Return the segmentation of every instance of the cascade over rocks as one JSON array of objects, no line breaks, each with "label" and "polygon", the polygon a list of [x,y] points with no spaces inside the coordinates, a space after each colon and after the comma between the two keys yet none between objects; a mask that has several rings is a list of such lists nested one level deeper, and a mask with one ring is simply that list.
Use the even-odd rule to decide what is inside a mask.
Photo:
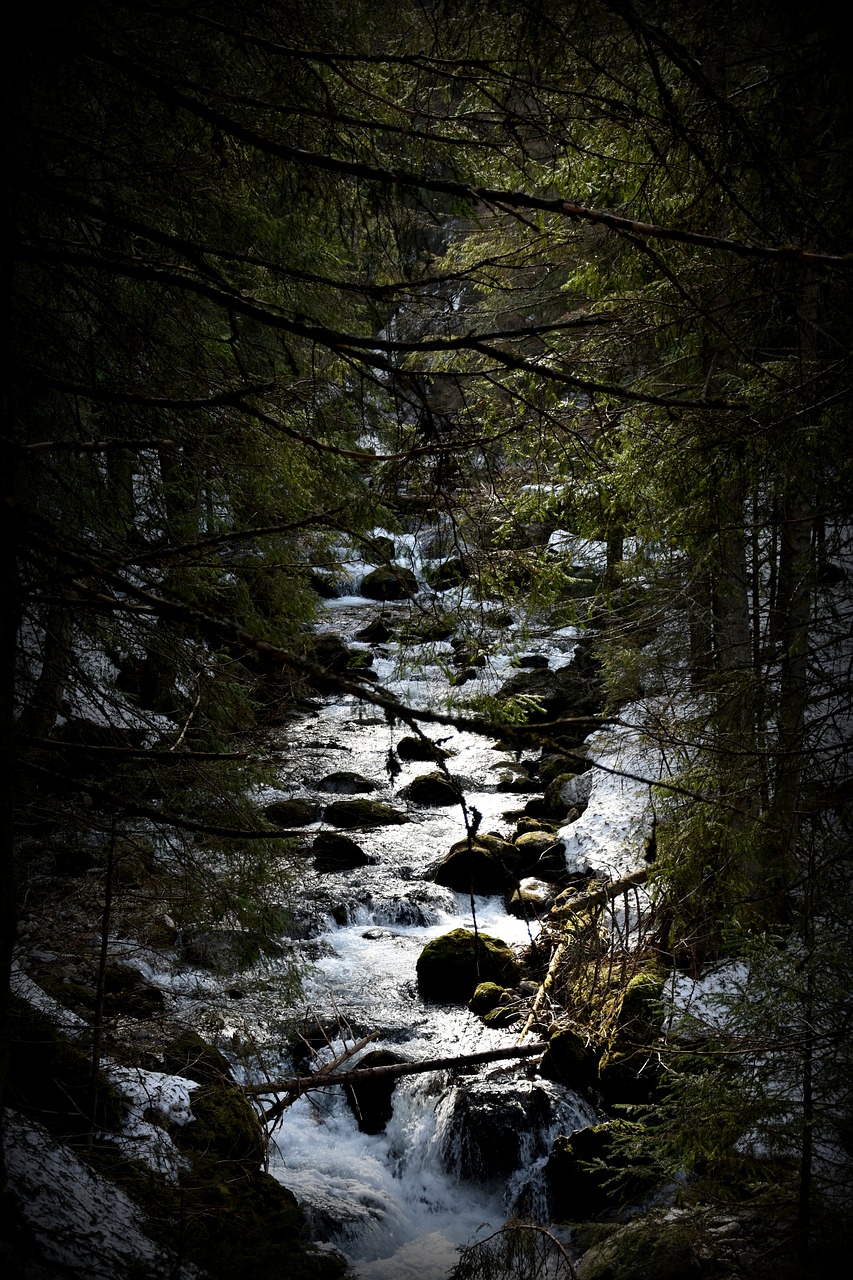
[{"label": "cascade over rocks", "polygon": [[466,1004],[480,982],[492,981],[502,986],[515,985],[520,975],[519,965],[512,951],[502,940],[463,928],[457,928],[428,943],[419,957],[416,967],[418,986],[421,994],[425,999],[445,1003]]},{"label": "cascade over rocks", "polygon": [[[393,1094],[397,1078],[344,1084],[345,1095],[362,1133],[377,1134],[384,1130],[393,1113]],[[357,1063],[358,1070],[403,1063],[408,1060],[396,1052],[386,1049],[376,1049],[364,1054]]]},{"label": "cascade over rocks", "polygon": [[548,1086],[515,1078],[507,1081],[489,1075],[464,1081],[454,1096],[452,1139],[448,1140],[445,1158],[460,1178],[488,1184],[498,1181],[505,1182],[520,1165],[548,1153],[543,1136],[554,1119],[554,1099]]}]

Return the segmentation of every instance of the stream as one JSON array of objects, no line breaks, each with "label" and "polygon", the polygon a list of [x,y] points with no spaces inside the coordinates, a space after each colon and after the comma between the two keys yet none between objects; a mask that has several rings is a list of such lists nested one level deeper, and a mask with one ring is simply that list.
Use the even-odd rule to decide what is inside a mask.
[{"label": "stream", "polygon": [[[314,1237],[342,1251],[362,1280],[443,1280],[458,1259],[457,1247],[494,1232],[512,1213],[543,1222],[549,1218],[543,1173],[554,1136],[597,1121],[589,1102],[512,1060],[461,1073],[438,1071],[399,1080],[393,1094],[393,1115],[381,1134],[362,1133],[340,1085],[303,1096],[283,1113],[271,1140],[269,1171],[293,1191],[304,1206]],[[295,717],[272,735],[271,745],[284,756],[287,781],[257,797],[262,805],[290,799],[339,800],[318,785],[334,773],[357,773],[375,785],[368,798],[392,805],[408,819],[404,824],[348,831],[370,860],[368,865],[321,875],[306,858],[298,909],[302,955],[311,963],[303,997],[311,1020],[333,1030],[308,1069],[329,1061],[366,1034],[374,1035],[366,1050],[389,1049],[413,1061],[488,1050],[517,1043],[519,1026],[491,1030],[467,1008],[423,1002],[418,992],[415,965],[425,943],[455,927],[473,927],[471,898],[435,884],[428,874],[466,830],[461,806],[422,807],[400,797],[408,782],[434,765],[400,760],[396,777],[388,774],[389,751],[410,731],[403,725],[390,726],[373,708],[349,697],[332,696]],[[449,752],[448,769],[463,784],[467,806],[482,815],[480,831],[509,835],[529,796],[501,790],[501,772],[515,757],[478,736],[431,724],[427,734]],[[378,682],[413,707],[446,706],[453,652],[448,641],[414,648],[414,666],[401,670],[393,640],[370,650]],[[513,626],[500,633],[500,650],[465,688],[493,693],[514,670],[511,654],[536,652],[554,668],[570,663],[575,640],[570,629],[518,639]],[[382,603],[349,594],[326,602],[318,630],[336,634],[354,648],[370,648],[353,637],[379,613],[392,629],[405,622],[421,602]],[[478,928],[523,951],[539,928],[506,913],[502,897],[477,897],[473,904]],[[624,796],[611,817],[590,824],[586,865],[602,864],[624,844],[630,806]],[[422,582],[417,540],[397,538],[397,561],[404,551]],[[445,606],[472,606],[465,592],[446,592]],[[348,567],[355,590],[366,567],[355,562]],[[318,821],[307,830],[331,831]]]}]

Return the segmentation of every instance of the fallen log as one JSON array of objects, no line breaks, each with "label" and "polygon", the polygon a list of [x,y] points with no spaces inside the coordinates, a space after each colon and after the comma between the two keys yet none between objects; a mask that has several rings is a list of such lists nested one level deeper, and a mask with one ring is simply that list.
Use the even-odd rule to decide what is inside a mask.
[{"label": "fallen log", "polygon": [[540,1042],[527,1045],[515,1045],[463,1055],[391,1064],[369,1068],[355,1068],[345,1071],[321,1071],[309,1076],[287,1078],[279,1081],[238,1086],[247,1096],[260,1096],[268,1094],[285,1094],[288,1105],[306,1092],[339,1084],[355,1084],[382,1079],[390,1079],[442,1069],[457,1069],[493,1061],[533,1057],[545,1052],[546,1044]]}]

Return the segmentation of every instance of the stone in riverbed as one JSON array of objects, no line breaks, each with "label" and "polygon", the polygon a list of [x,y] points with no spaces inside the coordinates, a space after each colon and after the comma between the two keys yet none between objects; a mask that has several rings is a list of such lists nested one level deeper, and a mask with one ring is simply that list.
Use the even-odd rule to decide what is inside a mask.
[{"label": "stone in riverbed", "polygon": [[555,898],[555,892],[552,886],[543,881],[529,877],[522,880],[518,888],[513,894],[507,907],[508,913],[522,919],[537,918],[547,913],[553,905]]},{"label": "stone in riverbed", "polygon": [[371,599],[383,601],[406,599],[416,594],[419,588],[416,577],[410,569],[397,564],[387,564],[374,569],[363,578],[360,587],[361,594]]},{"label": "stone in riverbed", "polygon": [[408,822],[408,818],[397,810],[386,804],[368,799],[353,799],[333,802],[325,807],[323,814],[323,820],[330,825],[347,829],[376,827],[386,825],[398,825]]},{"label": "stone in riverbed", "polygon": [[506,942],[481,932],[477,935],[465,928],[457,928],[427,944],[418,959],[416,968],[419,991],[426,1000],[465,1005],[481,982],[490,981],[503,986],[513,985],[519,980],[520,972],[518,963]]},{"label": "stone in riverbed", "polygon": [[296,798],[287,800],[274,802],[264,807],[264,813],[268,820],[282,828],[293,828],[310,824],[318,820],[320,810],[316,802],[307,799]]},{"label": "stone in riverbed", "polygon": [[431,876],[434,882],[459,892],[473,892],[478,895],[491,896],[503,894],[515,888],[518,879],[519,859],[516,847],[498,838],[485,835],[472,840],[470,846],[467,839],[455,843]]},{"label": "stone in riverbed", "polygon": [[400,796],[417,804],[436,806],[458,804],[462,796],[462,790],[458,783],[437,770],[418,776],[399,792]]},{"label": "stone in riverbed", "polygon": [[348,837],[335,832],[320,832],[313,842],[314,860],[314,868],[318,873],[325,874],[352,869],[369,864],[370,859],[355,841]]},{"label": "stone in riverbed", "polygon": [[[375,1134],[383,1132],[393,1113],[392,1095],[396,1084],[396,1078],[390,1078],[343,1085],[347,1100],[357,1120],[359,1130],[364,1133]],[[365,1069],[404,1063],[406,1059],[393,1051],[385,1049],[375,1049],[358,1060],[353,1069]]]},{"label": "stone in riverbed", "polygon": [[448,758],[450,753],[431,741],[422,739],[415,736],[406,736],[397,743],[396,753],[401,760],[414,761],[440,760]]},{"label": "stone in riverbed", "polygon": [[371,792],[379,789],[379,784],[355,772],[349,771],[338,771],[326,776],[317,783],[318,790],[343,795],[353,795]]},{"label": "stone in riverbed", "polygon": [[381,616],[376,616],[370,622],[355,633],[355,639],[374,645],[386,644],[392,637],[394,633]]}]

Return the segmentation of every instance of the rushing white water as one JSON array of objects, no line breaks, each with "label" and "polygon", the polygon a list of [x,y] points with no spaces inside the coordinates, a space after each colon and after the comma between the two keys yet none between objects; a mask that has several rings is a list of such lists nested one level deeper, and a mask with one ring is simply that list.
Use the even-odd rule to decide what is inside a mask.
[{"label": "rushing white water", "polygon": [[[315,1236],[340,1248],[363,1280],[442,1280],[456,1263],[458,1246],[497,1228],[511,1212],[542,1218],[547,1213],[542,1174],[555,1135],[595,1121],[593,1109],[578,1096],[531,1074],[517,1060],[456,1077],[443,1070],[398,1081],[392,1117],[383,1134],[362,1134],[340,1087],[316,1091],[287,1108],[275,1130],[269,1170],[295,1192],[306,1211]],[[289,726],[278,744],[288,758],[286,785],[258,796],[260,802],[296,797],[330,800],[317,786],[326,775],[347,769],[376,784],[369,798],[391,804],[410,819],[406,824],[351,832],[372,864],[332,875],[319,875],[306,863],[303,907],[313,921],[308,945],[314,962],[305,1001],[324,1026],[334,1025],[340,1015],[351,1030],[347,1040],[333,1040],[317,1058],[326,1062],[366,1033],[379,1033],[367,1048],[388,1047],[411,1061],[450,1056],[514,1044],[519,1029],[488,1029],[468,1009],[423,1003],[417,988],[415,962],[428,941],[452,928],[476,926],[522,951],[537,929],[507,914],[500,897],[471,899],[433,884],[428,873],[466,831],[462,807],[421,808],[399,794],[411,779],[435,766],[407,761],[393,777],[386,769],[389,751],[409,729],[390,725],[354,698],[334,698]],[[478,736],[429,725],[428,735],[450,753],[447,768],[463,785],[469,814],[479,812],[481,830],[509,834],[525,798],[499,789],[499,767],[515,760]],[[423,647],[420,665],[403,671],[392,644],[374,653],[374,668],[382,685],[415,707],[445,705],[452,648],[447,643]],[[352,644],[355,631],[380,610],[391,626],[408,618],[409,604],[379,605],[352,595],[330,602],[320,629],[337,633]],[[510,672],[513,631],[502,633],[502,653],[478,671],[474,688],[492,693]],[[556,668],[571,659],[575,635],[566,631],[536,639],[535,646]],[[420,575],[414,538],[403,548]],[[355,585],[362,567],[355,561],[347,569]]]}]

